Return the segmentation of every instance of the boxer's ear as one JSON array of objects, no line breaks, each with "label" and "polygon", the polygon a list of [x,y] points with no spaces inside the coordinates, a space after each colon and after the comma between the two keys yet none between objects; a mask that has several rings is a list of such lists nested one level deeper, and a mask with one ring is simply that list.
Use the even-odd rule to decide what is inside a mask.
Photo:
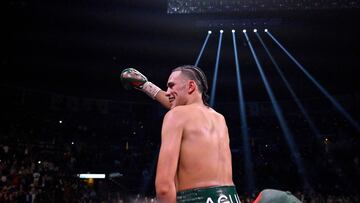
[{"label": "boxer's ear", "polygon": [[197,88],[196,84],[194,80],[189,80],[188,83],[188,94],[192,94],[196,89]]}]

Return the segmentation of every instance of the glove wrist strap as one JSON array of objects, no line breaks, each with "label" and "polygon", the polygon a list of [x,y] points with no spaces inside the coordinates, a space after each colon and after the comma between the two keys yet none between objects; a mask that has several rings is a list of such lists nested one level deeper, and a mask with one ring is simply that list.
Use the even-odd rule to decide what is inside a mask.
[{"label": "glove wrist strap", "polygon": [[153,99],[155,99],[155,98],[157,94],[161,89],[157,86],[154,84],[148,81],[144,83],[141,89],[141,91],[145,92],[147,95]]}]

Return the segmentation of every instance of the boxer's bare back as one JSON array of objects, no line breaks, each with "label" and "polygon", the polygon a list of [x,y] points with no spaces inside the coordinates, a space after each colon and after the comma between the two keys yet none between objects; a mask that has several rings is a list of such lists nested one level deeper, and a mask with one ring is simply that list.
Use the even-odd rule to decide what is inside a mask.
[{"label": "boxer's bare back", "polygon": [[177,188],[178,191],[194,188],[213,186],[233,185],[232,178],[232,173],[231,154],[229,144],[228,130],[223,116],[212,109],[203,105],[191,104],[193,105],[182,106],[178,107],[179,114],[184,115],[183,129],[178,168],[176,176]]},{"label": "boxer's bare back", "polygon": [[169,99],[171,110],[165,115],[162,128],[162,140],[157,169],[156,180],[157,193],[160,200],[163,193],[165,201],[167,198],[174,200],[177,191],[203,187],[233,185],[232,176],[232,166],[227,125],[223,116],[204,104],[201,95],[195,82],[188,79],[179,71],[174,71],[170,76],[168,82],[168,88],[166,95]]}]

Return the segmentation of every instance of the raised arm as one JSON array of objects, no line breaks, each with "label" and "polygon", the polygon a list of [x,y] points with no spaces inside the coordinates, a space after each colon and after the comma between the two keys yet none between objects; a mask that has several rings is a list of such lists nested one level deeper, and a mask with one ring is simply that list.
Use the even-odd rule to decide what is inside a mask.
[{"label": "raised arm", "polygon": [[165,107],[166,109],[170,109],[171,105],[167,96],[166,97],[166,92],[162,90],[161,90],[156,94],[155,99],[157,101]]},{"label": "raised arm", "polygon": [[147,94],[148,96],[157,101],[167,109],[170,109],[171,104],[165,94],[165,91],[161,90],[158,86],[147,80],[147,78],[141,73],[135,69],[131,68],[127,68],[122,71],[120,78],[124,88],[129,90],[130,89],[136,89],[141,91]]}]

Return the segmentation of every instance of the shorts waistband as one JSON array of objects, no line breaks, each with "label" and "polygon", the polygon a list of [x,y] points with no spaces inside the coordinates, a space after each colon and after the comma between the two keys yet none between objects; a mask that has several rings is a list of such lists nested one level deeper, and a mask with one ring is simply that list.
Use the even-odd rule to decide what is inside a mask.
[{"label": "shorts waistband", "polygon": [[177,202],[180,203],[198,203],[205,202],[203,203],[209,202],[218,203],[240,203],[240,200],[236,191],[236,190],[235,186],[210,186],[212,187],[196,188],[177,192]]}]

